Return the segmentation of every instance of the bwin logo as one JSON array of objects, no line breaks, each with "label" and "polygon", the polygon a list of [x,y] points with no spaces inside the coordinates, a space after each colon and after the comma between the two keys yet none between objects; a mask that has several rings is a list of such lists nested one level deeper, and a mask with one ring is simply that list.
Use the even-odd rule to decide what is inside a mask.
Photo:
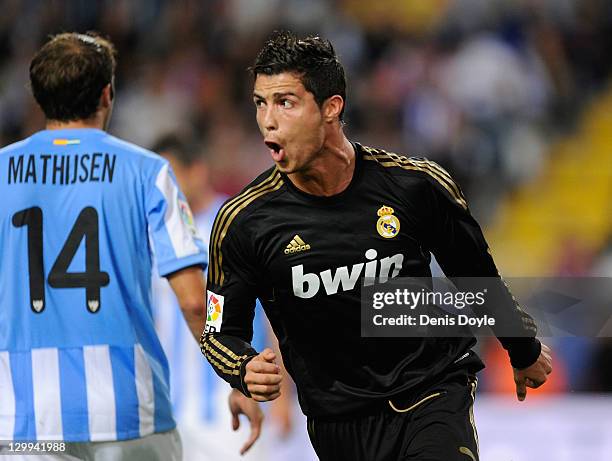
[{"label": "bwin logo", "polygon": [[338,267],[333,274],[331,268],[318,273],[305,273],[303,264],[292,267],[292,282],[294,295],[301,298],[312,298],[319,292],[321,281],[328,296],[338,293],[341,285],[343,291],[352,290],[361,276],[365,277],[365,285],[373,285],[376,278],[382,284],[390,278],[397,277],[402,267],[404,257],[402,253],[376,260],[377,252],[373,249],[369,249],[364,253],[368,262],[354,264],[350,270],[347,266]]}]

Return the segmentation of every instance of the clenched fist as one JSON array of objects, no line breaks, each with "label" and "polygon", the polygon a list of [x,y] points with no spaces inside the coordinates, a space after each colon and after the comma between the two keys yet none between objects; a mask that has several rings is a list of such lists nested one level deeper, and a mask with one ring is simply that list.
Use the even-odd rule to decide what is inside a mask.
[{"label": "clenched fist", "polygon": [[275,363],[276,355],[270,348],[267,348],[248,362],[245,368],[246,372],[244,378],[244,382],[253,399],[260,402],[273,400],[280,396],[280,385],[282,378],[280,371],[280,367]]}]

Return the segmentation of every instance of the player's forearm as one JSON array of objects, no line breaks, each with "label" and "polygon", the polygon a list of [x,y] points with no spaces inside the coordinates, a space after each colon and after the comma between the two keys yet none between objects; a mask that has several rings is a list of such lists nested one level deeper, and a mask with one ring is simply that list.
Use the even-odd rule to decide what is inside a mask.
[{"label": "player's forearm", "polygon": [[168,280],[177,298],[181,310],[190,330],[197,342],[204,329],[206,308],[205,303],[205,284],[201,268],[193,266],[182,269],[173,273],[168,276]]},{"label": "player's forearm", "polygon": [[490,254],[487,252],[480,255],[481,261],[481,277],[486,277],[484,284],[476,280],[477,287],[471,287],[475,290],[479,290],[486,284],[486,301],[483,307],[485,312],[495,319],[495,324],[492,329],[502,345],[508,352],[512,366],[519,369],[526,368],[536,361],[540,353],[541,345],[536,338],[537,332],[537,326],[533,318],[522,309],[499,274],[496,266]]},{"label": "player's forearm", "polygon": [[200,347],[202,352],[218,375],[230,384],[234,388],[249,396],[243,381],[246,365],[250,359],[257,355],[257,352],[253,349],[249,343],[236,336],[217,333],[210,333],[204,332],[201,337],[200,342]]},{"label": "player's forearm", "polygon": [[526,368],[536,361],[540,353],[540,343],[535,337],[537,333],[537,327],[535,321],[520,307],[503,280],[497,274],[497,270],[491,261],[492,269],[490,275],[482,279],[470,278],[454,280],[459,289],[465,291],[480,291],[486,286],[486,301],[482,307],[483,311],[495,319],[495,325],[491,327],[502,345],[508,352],[512,366],[519,369]]},{"label": "player's forearm", "polygon": [[193,311],[187,310],[183,310],[183,314],[189,329],[196,341],[199,341],[205,326],[205,319],[204,306],[203,308]]}]

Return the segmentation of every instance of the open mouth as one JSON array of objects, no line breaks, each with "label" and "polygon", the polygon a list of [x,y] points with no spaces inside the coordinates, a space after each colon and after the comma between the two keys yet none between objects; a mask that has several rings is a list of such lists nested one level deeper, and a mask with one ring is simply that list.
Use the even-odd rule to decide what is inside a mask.
[{"label": "open mouth", "polygon": [[270,152],[272,157],[275,162],[279,162],[283,160],[285,156],[285,152],[283,147],[279,144],[275,142],[271,141],[265,141],[266,146],[270,149]]},{"label": "open mouth", "polygon": [[277,143],[269,141],[265,141],[265,144],[272,150],[278,153],[281,149],[281,146]]}]

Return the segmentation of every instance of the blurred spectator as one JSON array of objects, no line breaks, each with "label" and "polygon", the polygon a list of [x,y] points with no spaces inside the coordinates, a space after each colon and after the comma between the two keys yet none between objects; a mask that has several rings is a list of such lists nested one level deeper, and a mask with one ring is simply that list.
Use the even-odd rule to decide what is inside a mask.
[{"label": "blurred spectator", "polygon": [[505,192],[536,176],[543,163],[549,137],[607,78],[610,66],[612,20],[610,3],[599,0],[574,0],[530,2],[456,0],[363,3],[351,0],[229,1],[101,1],[84,7],[81,3],[62,0],[43,2],[6,0],[0,25],[0,141],[3,145],[30,134],[42,124],[23,84],[29,55],[48,33],[68,29],[97,29],[113,38],[121,55],[119,99],[112,131],[138,143],[150,144],[161,133],[178,130],[202,133],[202,149],[211,152],[211,166],[223,179],[215,184],[228,193],[236,192],[267,160],[264,146],[254,136],[256,127],[250,116],[251,82],[246,71],[262,41],[274,27],[289,27],[303,33],[321,33],[333,39],[354,78],[348,97],[348,128],[354,138],[373,145],[383,144],[410,155],[423,155],[434,158],[457,175],[472,202],[475,213],[486,219]]}]

